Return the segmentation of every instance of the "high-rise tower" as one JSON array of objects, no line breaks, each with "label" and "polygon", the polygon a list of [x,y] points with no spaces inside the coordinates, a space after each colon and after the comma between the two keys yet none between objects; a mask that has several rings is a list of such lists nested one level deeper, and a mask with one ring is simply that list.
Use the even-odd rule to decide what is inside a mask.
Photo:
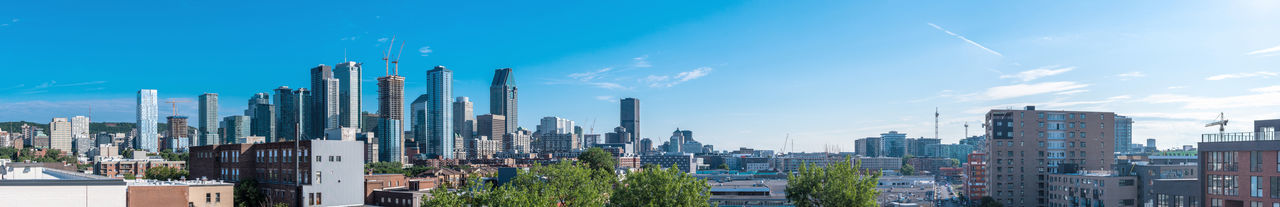
[{"label": "high-rise tower", "polygon": [[338,116],[338,124],[342,127],[347,127],[359,129],[362,128],[360,117],[361,109],[360,105],[361,101],[361,63],[351,62],[344,62],[336,65],[333,71],[333,77],[338,80],[339,111]]},{"label": "high-rise tower", "polygon": [[276,134],[276,123],[277,121],[275,117],[276,106],[271,103],[270,95],[267,93],[257,93],[248,100],[248,108],[245,112],[245,115],[250,117],[250,136],[263,136],[265,140],[275,140]]},{"label": "high-rise tower", "polygon": [[505,118],[504,125],[505,133],[510,133],[515,132],[518,127],[518,92],[513,73],[511,68],[496,69],[490,90],[490,113],[494,115],[503,115]]},{"label": "high-rise tower", "polygon": [[340,101],[340,81],[335,78],[331,66],[320,65],[310,70],[311,78],[311,93],[309,112],[309,116],[307,121],[308,129],[307,134],[310,134],[312,138],[321,138],[325,130],[339,127]]},{"label": "high-rise tower", "polygon": [[379,139],[378,144],[379,160],[387,162],[401,162],[402,153],[404,141],[403,135],[404,133],[402,121],[404,117],[403,114],[404,95],[403,88],[405,78],[397,75],[388,75],[377,79],[378,83],[379,109],[379,132],[375,134]]},{"label": "high-rise tower", "polygon": [[[429,152],[435,153],[428,156],[432,157],[449,158],[454,158],[455,144],[456,143],[452,115],[453,112],[451,99],[452,95],[452,71],[442,66],[437,66],[427,72],[427,100],[426,104],[427,126],[427,141],[422,143],[426,143]],[[500,140],[500,137],[497,138],[491,137],[491,139]]]},{"label": "high-rise tower", "polygon": [[218,131],[218,94],[214,93],[205,93],[199,96],[198,127],[198,138],[193,145],[198,146],[219,144],[220,143]]},{"label": "high-rise tower", "polygon": [[630,137],[631,140],[623,140],[627,143],[634,143],[634,140],[641,138],[639,134],[640,118],[639,100],[635,98],[625,98],[620,101],[620,125],[628,130],[626,131],[631,134]]},{"label": "high-rise tower", "polygon": [[454,132],[459,135],[464,139],[468,139],[474,137],[476,129],[476,120],[475,118],[473,104],[468,97],[461,96],[456,98],[456,100],[452,105],[453,115],[452,113]]},{"label": "high-rise tower", "polygon": [[138,134],[135,139],[133,147],[137,150],[144,150],[150,152],[159,152],[158,149],[158,104],[157,91],[153,89],[143,89],[138,91],[137,104],[137,120],[136,124]]}]

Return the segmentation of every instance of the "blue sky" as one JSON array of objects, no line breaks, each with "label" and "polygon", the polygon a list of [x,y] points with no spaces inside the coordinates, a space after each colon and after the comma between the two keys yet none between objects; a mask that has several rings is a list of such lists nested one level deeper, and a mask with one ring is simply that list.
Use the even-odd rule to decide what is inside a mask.
[{"label": "blue sky", "polygon": [[[494,69],[513,67],[520,88],[521,126],[532,129],[540,116],[561,116],[600,133],[618,125],[618,98],[636,97],[642,100],[642,135],[664,141],[676,127],[694,130],[696,139],[721,149],[744,147],[776,149],[790,133],[800,151],[822,151],[826,145],[850,151],[853,139],[893,130],[907,132],[909,137],[933,136],[933,108],[940,108],[943,142],[954,142],[964,134],[963,122],[974,124],[969,134],[980,134],[977,124],[987,109],[1036,105],[1043,109],[1113,111],[1136,118],[1134,139],[1158,138],[1162,148],[1191,144],[1202,134],[1215,131],[1201,126],[1222,111],[1235,122],[1228,130],[1250,130],[1252,120],[1280,118],[1280,21],[1280,3],[1261,1],[1170,2],[1164,1],[877,2],[855,1],[729,1],[555,2],[498,1],[457,4],[408,1],[344,2],[218,2],[172,1],[106,2],[45,1],[13,3],[0,8],[0,119],[45,122],[51,118],[90,114],[94,121],[133,121],[136,89],[158,89],[161,98],[194,98],[205,91],[221,94],[221,116],[240,114],[251,94],[282,86],[307,87],[307,69],[319,64],[334,65],[345,58],[365,63],[365,111],[376,111],[374,78],[384,75],[381,57],[392,34],[406,43],[399,75],[407,77],[407,98],[424,92],[425,71],[438,64],[455,70],[454,95],[473,97],[478,115],[488,111],[487,89]],[[195,103],[179,104],[180,114],[195,114]],[[170,106],[159,108],[168,115]]]}]

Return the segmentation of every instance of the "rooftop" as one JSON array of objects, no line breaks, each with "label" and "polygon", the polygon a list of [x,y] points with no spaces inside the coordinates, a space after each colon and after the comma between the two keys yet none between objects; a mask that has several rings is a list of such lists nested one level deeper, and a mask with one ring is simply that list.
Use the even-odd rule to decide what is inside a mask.
[{"label": "rooftop", "polygon": [[1201,142],[1234,142],[1257,141],[1274,141],[1278,140],[1275,132],[1262,132],[1258,133],[1252,132],[1232,132],[1228,133],[1222,133],[1202,134]]}]

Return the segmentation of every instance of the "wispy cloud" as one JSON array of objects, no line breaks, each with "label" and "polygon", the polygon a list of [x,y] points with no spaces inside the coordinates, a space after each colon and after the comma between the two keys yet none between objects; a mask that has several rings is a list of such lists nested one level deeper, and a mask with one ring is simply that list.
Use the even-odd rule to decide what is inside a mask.
[{"label": "wispy cloud", "polygon": [[1260,93],[1275,93],[1280,92],[1280,85],[1277,85],[1273,86],[1259,88],[1256,88],[1250,89],[1250,91]]},{"label": "wispy cloud", "polygon": [[1051,65],[1038,68],[1021,72],[1011,75],[1001,75],[1000,78],[1005,79],[1010,78],[1017,79],[1024,82],[1030,81],[1044,77],[1056,75],[1071,71],[1075,69],[1075,67],[1061,67],[1057,65]]},{"label": "wispy cloud", "polygon": [[1272,53],[1276,52],[1280,52],[1280,45],[1278,45],[1273,47],[1252,51],[1245,54],[1247,55],[1256,55]]},{"label": "wispy cloud", "polygon": [[633,60],[633,65],[631,66],[638,68],[645,68],[652,67],[652,65],[647,61],[648,55],[643,55],[643,56],[632,58]]},{"label": "wispy cloud", "polygon": [[1090,90],[1080,89],[1076,89],[1078,90],[1074,90],[1059,92],[1054,94],[1063,95],[1071,95],[1086,92]]},{"label": "wispy cloud", "polygon": [[419,47],[418,52],[419,52],[421,56],[428,56],[429,53],[433,52],[433,50],[431,50],[429,46],[424,46],[420,48]]},{"label": "wispy cloud", "polygon": [[983,94],[987,100],[996,100],[1020,97],[1041,94],[1068,91],[1084,88],[1089,85],[1067,81],[1061,81],[1059,82],[1049,82],[1030,84],[1019,84],[993,87],[986,90]]},{"label": "wispy cloud", "polygon": [[574,73],[567,75],[571,78],[582,81],[589,81],[597,79],[601,77],[605,73],[614,69],[611,67],[607,67],[598,70],[578,73]]},{"label": "wispy cloud", "polygon": [[1238,78],[1260,77],[1265,78],[1273,77],[1279,75],[1278,73],[1266,71],[1258,71],[1260,72],[1242,73],[1222,74],[1208,77],[1206,80],[1220,80]]},{"label": "wispy cloud", "polygon": [[597,96],[594,98],[601,101],[612,102],[617,102],[617,98],[616,100],[613,96]]},{"label": "wispy cloud", "polygon": [[0,93],[9,92],[14,92],[20,94],[36,94],[48,92],[56,88],[83,86],[97,85],[107,83],[107,81],[94,81],[80,82],[65,84],[61,84],[56,81],[52,80],[50,81],[41,83],[37,85],[26,87],[26,84],[20,84],[13,86],[7,88],[0,92]]},{"label": "wispy cloud", "polygon": [[965,41],[972,45],[973,45],[987,51],[988,52],[994,54],[998,56],[1003,56],[1002,54],[986,47],[965,37],[952,32],[932,23],[926,23],[929,25],[933,27],[950,35]]},{"label": "wispy cloud", "polygon": [[381,42],[386,42],[390,39],[388,38],[385,37],[377,39],[377,42],[383,43]]},{"label": "wispy cloud", "polygon": [[356,40],[360,37],[356,36],[351,36],[349,37],[344,37],[339,40],[345,41],[352,40]]},{"label": "wispy cloud", "polygon": [[1161,94],[1151,95],[1141,100],[1148,103],[1167,103],[1182,104],[1182,108],[1189,109],[1219,109],[1236,108],[1259,107],[1280,106],[1280,91],[1272,91],[1273,88],[1262,88],[1253,90],[1258,93],[1252,94],[1235,96],[1215,97],[1209,97],[1174,94]]},{"label": "wispy cloud", "polygon": [[1115,96],[1100,100],[1078,101],[1067,101],[1064,99],[1060,99],[1044,102],[1029,102],[1019,103],[1003,104],[969,109],[964,111],[965,113],[974,114],[981,114],[986,112],[991,109],[1019,108],[1025,106],[1035,106],[1045,108],[1062,108],[1085,109],[1098,109],[1103,105],[1120,101],[1132,98],[1126,95]]},{"label": "wispy cloud", "polygon": [[660,88],[663,87],[671,87],[679,84],[685,82],[703,77],[709,74],[713,69],[709,67],[701,67],[690,71],[681,72],[675,75],[674,77],[665,75],[660,76],[656,75],[651,75],[641,80],[643,82],[649,83],[650,87]]},{"label": "wispy cloud", "polygon": [[1144,77],[1147,75],[1139,71],[1135,71],[1133,72],[1132,72],[1117,74],[1115,76],[1120,78],[1120,80],[1129,80],[1131,79]]},{"label": "wispy cloud", "polygon": [[1167,87],[1167,89],[1182,89],[1187,87],[1185,86],[1171,86]]}]

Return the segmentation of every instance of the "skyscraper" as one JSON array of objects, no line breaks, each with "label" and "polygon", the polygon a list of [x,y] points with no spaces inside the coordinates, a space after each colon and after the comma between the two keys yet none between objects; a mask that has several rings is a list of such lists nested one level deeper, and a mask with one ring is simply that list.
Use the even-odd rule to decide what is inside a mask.
[{"label": "skyscraper", "polygon": [[896,131],[889,131],[891,132],[881,134],[881,140],[884,151],[883,155],[889,157],[903,157],[908,154],[908,148],[906,140],[906,133],[899,133]]},{"label": "skyscraper", "polygon": [[321,138],[327,129],[340,127],[340,81],[334,77],[334,73],[331,67],[322,64],[310,70],[311,77],[311,98],[309,99],[308,116],[308,120],[307,124],[309,127],[307,133],[311,138]]},{"label": "skyscraper", "polygon": [[293,90],[284,85],[276,89],[276,93],[274,102],[277,109],[275,114],[276,118],[276,139],[268,139],[268,142],[289,141],[293,140],[299,136],[309,137],[307,130],[310,125],[306,122],[307,102],[310,92],[304,88]]},{"label": "skyscraper", "polygon": [[404,140],[403,136],[404,132],[402,122],[403,118],[404,90],[403,92],[404,78],[395,74],[378,78],[379,114],[379,131],[376,135],[379,140],[378,146],[379,154],[379,161],[390,162],[401,162]]},{"label": "skyscraper", "polygon": [[1124,116],[1118,116],[1118,114],[1115,118],[1115,143],[1115,153],[1126,153],[1132,142],[1132,124],[1134,123],[1132,119]]},{"label": "skyscraper", "polygon": [[490,113],[494,115],[501,115],[505,117],[504,130],[504,134],[514,132],[518,127],[518,92],[513,73],[511,68],[505,68],[501,69],[497,69],[490,88]]},{"label": "skyscraper", "polygon": [[257,93],[249,99],[248,109],[245,110],[245,115],[250,117],[250,132],[251,136],[261,136],[268,140],[276,140],[276,106],[272,104],[268,93]]},{"label": "skyscraper", "polygon": [[161,146],[161,149],[169,149],[175,152],[184,151],[179,148],[183,147],[181,143],[190,143],[191,136],[190,136],[188,127],[188,118],[185,116],[168,116],[167,121],[168,127],[166,136]]},{"label": "skyscraper", "polygon": [[453,125],[455,133],[460,135],[464,139],[468,139],[474,136],[476,129],[476,121],[472,102],[470,102],[468,97],[461,96],[456,98],[456,100],[453,104]]},{"label": "skyscraper", "polygon": [[[620,101],[620,125],[628,130],[627,132],[631,133],[631,139],[637,139],[641,138],[639,134],[640,118],[639,100],[635,98],[625,98]],[[627,143],[631,143],[634,141],[627,141]]]},{"label": "skyscraper", "polygon": [[413,141],[422,146],[417,146],[421,153],[429,155],[436,155],[437,153],[433,151],[432,144],[428,138],[429,134],[428,125],[427,105],[429,94],[422,94],[411,102],[409,113],[411,137]]},{"label": "skyscraper", "polygon": [[83,116],[75,116],[70,119],[71,123],[72,137],[80,136],[85,137],[90,137],[90,128],[89,130],[90,122],[90,118]]},{"label": "skyscraper", "polygon": [[73,131],[72,124],[65,118],[53,118],[49,125],[50,130],[49,141],[49,149],[56,149],[62,151],[64,156],[72,155],[73,149],[72,145]]},{"label": "skyscraper", "polygon": [[158,113],[158,104],[157,91],[153,89],[143,89],[138,91],[137,106],[137,121],[136,125],[138,133],[134,141],[134,148],[137,150],[144,150],[150,152],[158,152]]},{"label": "skyscraper", "polygon": [[198,127],[198,140],[192,144],[198,146],[220,144],[218,133],[218,94],[214,93],[205,93],[199,96]]},{"label": "skyscraper", "polygon": [[[453,114],[452,104],[450,100],[452,96],[452,71],[442,66],[437,66],[427,72],[427,100],[426,105],[427,131],[427,141],[422,143],[427,143],[428,152],[434,152],[429,156],[444,158],[454,158],[454,153],[457,149],[454,148],[456,142],[455,137],[452,114]],[[490,137],[491,140],[501,140],[501,136],[496,137]]]},{"label": "skyscraper", "polygon": [[243,142],[241,140],[251,135],[250,128],[251,130],[251,118],[247,116],[228,116],[223,119],[222,125],[224,129],[223,134],[223,140],[221,140],[221,144],[239,144]]},{"label": "skyscraper", "polygon": [[507,133],[503,133],[506,131],[504,124],[506,122],[505,117],[501,115],[490,114],[486,114],[477,116],[477,136],[485,136],[491,139],[494,137],[503,137]]},{"label": "skyscraper", "polygon": [[339,64],[333,69],[334,78],[338,80],[339,111],[338,118],[338,124],[342,127],[346,127],[362,129],[361,118],[361,64],[354,62],[344,62]]}]

